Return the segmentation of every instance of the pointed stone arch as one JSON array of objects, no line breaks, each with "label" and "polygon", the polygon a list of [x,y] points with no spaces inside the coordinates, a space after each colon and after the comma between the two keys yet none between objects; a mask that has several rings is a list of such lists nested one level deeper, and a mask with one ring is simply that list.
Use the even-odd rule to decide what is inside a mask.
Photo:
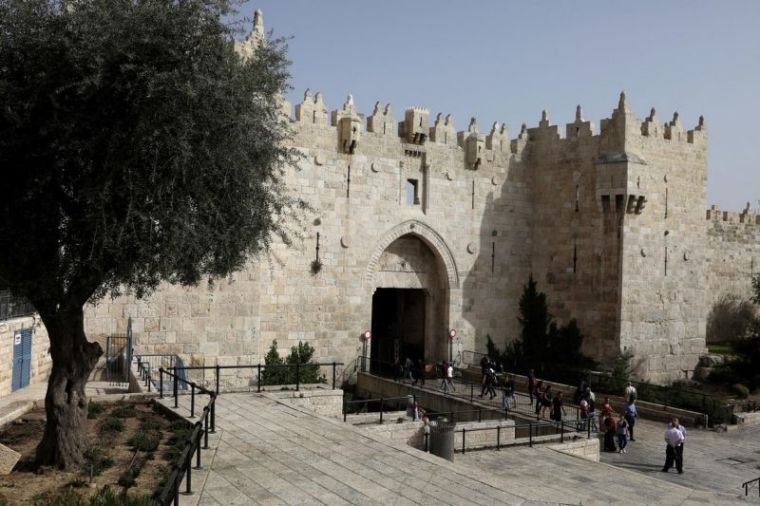
[{"label": "pointed stone arch", "polygon": [[379,261],[384,251],[397,239],[406,235],[414,235],[424,242],[442,262],[448,284],[448,289],[459,289],[459,276],[454,257],[442,237],[430,226],[418,220],[408,220],[395,226],[385,233],[375,246],[368,263],[364,278],[365,285],[372,286],[374,283]]}]

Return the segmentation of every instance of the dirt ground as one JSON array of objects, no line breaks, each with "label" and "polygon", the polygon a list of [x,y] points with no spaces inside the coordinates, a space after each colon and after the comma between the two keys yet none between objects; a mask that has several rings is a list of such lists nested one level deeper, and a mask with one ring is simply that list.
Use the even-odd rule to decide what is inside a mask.
[{"label": "dirt ground", "polygon": [[[68,488],[74,488],[78,494],[88,498],[107,485],[119,493],[124,488],[118,484],[119,476],[130,467],[140,469],[134,485],[127,490],[128,495],[151,496],[171,469],[167,454],[167,444],[171,435],[170,422],[159,413],[153,411],[151,402],[135,403],[135,416],[123,418],[125,429],[121,432],[104,432],[100,429],[111,411],[124,403],[102,405],[106,409],[94,419],[88,419],[84,428],[90,448],[98,448],[102,455],[113,460],[113,465],[90,481],[89,470],[83,469],[62,471],[50,468],[34,469],[33,460],[35,449],[43,434],[45,419],[44,409],[32,411],[0,430],[0,443],[21,453],[22,457],[10,475],[0,477],[0,505],[4,500],[7,505],[23,505],[48,504]],[[136,452],[127,444],[127,440],[136,433],[145,420],[153,420],[156,428],[153,433],[161,436],[159,448],[154,453]]]}]

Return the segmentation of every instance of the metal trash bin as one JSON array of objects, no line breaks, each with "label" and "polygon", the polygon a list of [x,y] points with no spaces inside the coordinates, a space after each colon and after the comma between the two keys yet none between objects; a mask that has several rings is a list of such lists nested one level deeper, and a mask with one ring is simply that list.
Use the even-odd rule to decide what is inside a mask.
[{"label": "metal trash bin", "polygon": [[434,455],[453,461],[454,453],[454,431],[456,424],[450,421],[446,418],[440,418],[435,425],[431,425],[430,440],[430,452]]}]

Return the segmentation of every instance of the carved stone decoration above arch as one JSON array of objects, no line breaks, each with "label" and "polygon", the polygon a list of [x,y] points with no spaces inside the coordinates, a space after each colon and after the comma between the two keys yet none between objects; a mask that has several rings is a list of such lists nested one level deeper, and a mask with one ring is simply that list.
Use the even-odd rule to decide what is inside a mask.
[{"label": "carved stone decoration above arch", "polygon": [[381,257],[386,250],[394,241],[403,236],[408,235],[416,236],[426,244],[441,261],[445,270],[445,276],[447,280],[449,289],[459,288],[459,276],[453,254],[441,236],[430,226],[418,220],[408,220],[395,226],[382,235],[380,239],[376,244],[370,257],[364,277],[364,283],[368,286],[373,286]]}]

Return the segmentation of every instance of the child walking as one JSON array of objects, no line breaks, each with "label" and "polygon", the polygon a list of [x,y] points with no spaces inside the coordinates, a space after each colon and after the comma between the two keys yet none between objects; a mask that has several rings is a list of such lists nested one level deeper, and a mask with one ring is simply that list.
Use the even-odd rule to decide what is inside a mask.
[{"label": "child walking", "polygon": [[625,418],[624,414],[621,414],[618,421],[617,428],[617,437],[618,441],[619,453],[627,453],[626,447],[627,445],[629,433],[629,428],[627,420]]}]

